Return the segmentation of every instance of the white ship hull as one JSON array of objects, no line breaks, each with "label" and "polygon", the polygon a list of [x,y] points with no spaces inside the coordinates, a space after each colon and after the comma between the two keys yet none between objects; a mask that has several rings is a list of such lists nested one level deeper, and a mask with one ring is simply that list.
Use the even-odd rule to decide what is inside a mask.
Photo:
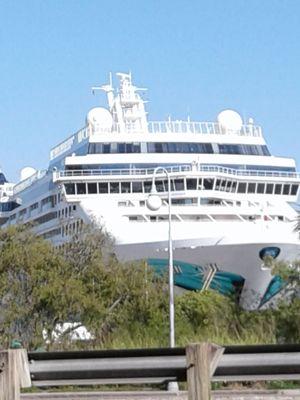
[{"label": "white ship hull", "polygon": [[[249,244],[216,245],[212,246],[204,245],[199,238],[197,245],[195,240],[192,241],[192,246],[188,240],[182,241],[173,241],[175,265],[177,260],[206,267],[212,265],[216,265],[220,270],[240,275],[246,280],[240,298],[240,305],[246,309],[254,309],[258,308],[264,296],[273,277],[272,272],[268,269],[264,269],[262,260],[258,256],[260,250],[265,247],[272,246],[280,247],[282,258],[286,261],[299,258],[300,254],[300,243],[291,244],[276,242],[265,242]],[[167,241],[141,245],[123,245],[117,246],[117,252],[120,257],[125,260],[143,259],[152,258],[167,259],[168,253],[164,250],[157,252],[157,248],[167,249]]]},{"label": "white ship hull", "polygon": [[[208,270],[212,266],[216,266],[218,270],[225,271],[242,276],[245,281],[240,298],[240,303],[245,309],[258,308],[265,295],[273,276],[270,269],[266,268],[260,256],[260,251],[265,248],[276,247],[280,249],[279,260],[292,261],[300,258],[300,243],[295,228],[295,222],[287,223],[279,221],[265,221],[261,215],[261,219],[255,221],[201,222],[190,222],[176,221],[172,222],[172,233],[173,253],[175,262],[181,262],[199,266]],[[115,210],[114,215],[110,211],[106,217],[107,207],[105,203],[100,207],[90,200],[82,203],[82,208],[87,218],[91,221],[96,221],[107,229],[116,240],[116,252],[119,258],[123,261],[149,259],[168,260],[168,231],[169,227],[167,221],[145,222],[129,222]]]}]

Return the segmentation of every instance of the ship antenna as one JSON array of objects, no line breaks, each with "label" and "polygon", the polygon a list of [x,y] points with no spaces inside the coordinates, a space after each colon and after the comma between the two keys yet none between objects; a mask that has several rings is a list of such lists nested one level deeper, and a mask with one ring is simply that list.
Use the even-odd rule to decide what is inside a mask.
[{"label": "ship antenna", "polygon": [[94,86],[91,88],[93,95],[95,95],[95,91],[99,90],[104,91],[107,95],[108,100],[109,108],[111,108],[113,104],[113,98],[114,100],[113,92],[114,90],[112,84],[112,74],[110,71],[109,78],[109,84],[105,85],[98,86]]}]

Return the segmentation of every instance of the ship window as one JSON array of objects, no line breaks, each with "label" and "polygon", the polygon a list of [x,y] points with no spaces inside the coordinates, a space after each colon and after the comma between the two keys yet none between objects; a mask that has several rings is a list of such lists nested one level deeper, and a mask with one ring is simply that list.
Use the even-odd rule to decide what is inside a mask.
[{"label": "ship window", "polygon": [[100,182],[99,184],[98,182],[99,193],[108,193],[108,183],[106,182]]},{"label": "ship window", "polygon": [[238,182],[234,181],[233,180],[231,188],[231,192],[235,193],[236,191],[237,183]]},{"label": "ship window", "polygon": [[152,182],[144,182],[144,192],[146,193],[150,193],[152,185]]},{"label": "ship window", "polygon": [[124,193],[130,193],[130,182],[121,182],[121,192]]},{"label": "ship window", "polygon": [[[156,142],[152,143],[146,143],[147,147],[147,152],[150,153],[213,153],[212,145],[209,143],[190,143],[172,142],[168,143],[162,142]],[[139,153],[140,151],[140,144],[139,146]]]},{"label": "ship window", "polygon": [[298,185],[292,185],[291,191],[291,195],[296,195],[298,190]]},{"label": "ship window", "polygon": [[154,152],[157,153],[162,153],[163,151],[163,143],[155,143],[151,145],[154,145]]},{"label": "ship window", "polygon": [[77,188],[77,194],[79,195],[86,194],[86,184],[84,183],[78,183],[76,184]]},{"label": "ship window", "polygon": [[[164,180],[164,184],[165,192],[168,192],[169,188],[168,190],[168,181],[166,180]],[[172,184],[172,180],[171,183],[171,189],[173,185]]]},{"label": "ship window", "polygon": [[216,180],[215,190],[220,190],[220,188],[221,180],[219,179]]},{"label": "ship window", "polygon": [[204,179],[203,181],[203,185],[205,190],[211,190],[213,189],[214,179]]},{"label": "ship window", "polygon": [[140,153],[141,151],[141,144],[139,143],[133,143],[133,152],[136,153]]},{"label": "ship window", "polygon": [[164,192],[164,185],[163,181],[156,181],[155,184],[157,192]]},{"label": "ship window", "polygon": [[222,180],[221,183],[220,189],[221,191],[225,191],[226,184],[226,180]]},{"label": "ship window", "polygon": [[269,156],[270,154],[266,146],[255,145],[251,145],[225,144],[219,144],[218,146],[220,155],[221,154],[234,154],[255,155],[262,155]]},{"label": "ship window", "polygon": [[276,259],[280,253],[280,248],[271,246],[272,247],[266,247],[260,250],[259,255],[259,256],[263,261],[264,259],[264,258],[268,256],[269,257],[273,257],[271,258]]},{"label": "ship window", "polygon": [[248,183],[248,193],[255,193],[255,189],[256,185],[255,183]]},{"label": "ship window", "polygon": [[89,183],[87,184],[88,186],[88,193],[91,194],[97,194],[97,184],[95,183]]},{"label": "ship window", "polygon": [[238,193],[246,193],[246,183],[244,182],[240,182],[238,185]]},{"label": "ship window", "polygon": [[232,183],[232,181],[227,181],[227,185],[226,186],[225,191],[230,192],[231,187]]},{"label": "ship window", "polygon": [[67,195],[74,195],[75,193],[75,184],[73,183],[67,183],[63,186],[65,186],[65,190]]},{"label": "ship window", "polygon": [[119,182],[110,182],[110,193],[119,193],[120,189],[119,188]]},{"label": "ship window", "polygon": [[118,153],[125,153],[125,143],[118,143]]},{"label": "ship window", "polygon": [[143,191],[143,189],[142,182],[132,182],[132,192],[135,193],[142,193]]},{"label": "ship window", "polygon": [[172,199],[171,203],[173,204],[171,205],[196,205],[197,203],[197,198],[185,198],[181,199]]},{"label": "ship window", "polygon": [[39,225],[43,224],[47,222],[56,218],[57,218],[57,212],[51,212],[49,213],[44,215],[40,217],[35,219],[34,222],[38,224]]},{"label": "ship window", "polygon": [[106,154],[110,153],[110,149],[111,147],[110,143],[107,143],[103,144],[103,153]]},{"label": "ship window", "polygon": [[258,183],[257,186],[257,193],[262,194],[264,193],[265,189],[265,184],[263,183]]},{"label": "ship window", "polygon": [[262,145],[264,146],[261,146],[261,148],[263,155],[268,156],[270,156],[271,155],[266,145]]},{"label": "ship window", "polygon": [[126,143],[125,147],[126,149],[126,153],[132,153],[133,151],[133,144],[131,143]]},{"label": "ship window", "polygon": [[38,208],[38,203],[37,202],[33,204],[30,206],[30,211],[31,211]]},{"label": "ship window", "polygon": [[286,184],[284,185],[283,186],[283,194],[285,195],[289,195],[290,189],[290,185]]},{"label": "ship window", "polygon": [[266,187],[266,194],[273,194],[273,190],[274,186],[273,184],[267,184]]},{"label": "ship window", "polygon": [[41,205],[43,206],[51,202],[52,204],[54,196],[49,196],[47,197],[43,199],[42,198]]},{"label": "ship window", "polygon": [[184,180],[182,179],[175,179],[174,182],[175,186],[175,190],[180,191],[184,190]]},{"label": "ship window", "polygon": [[110,148],[110,153],[117,153],[117,143],[111,143]]},{"label": "ship window", "polygon": [[275,187],[275,194],[280,195],[282,190],[282,185],[280,184],[276,184]]},{"label": "ship window", "polygon": [[219,153],[222,154],[240,154],[241,152],[241,151],[238,145],[230,145],[220,144],[218,145],[219,149]]},{"label": "ship window", "polygon": [[188,179],[186,180],[187,190],[196,190],[197,186],[197,179]]}]

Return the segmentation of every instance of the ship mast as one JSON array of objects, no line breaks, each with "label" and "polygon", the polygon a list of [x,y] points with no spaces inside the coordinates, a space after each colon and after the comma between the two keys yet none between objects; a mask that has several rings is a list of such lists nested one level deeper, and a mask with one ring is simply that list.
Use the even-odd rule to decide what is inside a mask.
[{"label": "ship mast", "polygon": [[131,73],[128,74],[124,73],[118,73],[116,74],[119,79],[119,88],[115,97],[114,94],[114,90],[112,84],[112,78],[111,73],[109,84],[91,88],[93,91],[97,90],[101,90],[105,91],[107,95],[108,105],[113,118],[113,129],[121,133],[147,133],[148,131],[147,114],[145,110],[144,102],[141,97],[137,92],[141,90],[148,90],[144,88],[138,88],[132,84],[132,80]]}]

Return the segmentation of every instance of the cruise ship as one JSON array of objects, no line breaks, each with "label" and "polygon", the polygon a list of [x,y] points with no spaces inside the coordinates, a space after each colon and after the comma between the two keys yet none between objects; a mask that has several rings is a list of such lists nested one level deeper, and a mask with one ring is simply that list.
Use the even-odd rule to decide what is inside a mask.
[{"label": "cruise ship", "polygon": [[[61,246],[80,230],[86,222],[103,228],[114,237],[116,255],[122,260],[144,260],[161,274],[167,269],[168,261],[169,207],[171,215],[175,286],[186,290],[200,290],[211,288],[225,294],[235,294],[241,306],[247,309],[256,309],[264,306],[278,295],[284,284],[263,262],[266,255],[275,259],[292,260],[299,258],[300,252],[299,234],[295,229],[298,217],[297,206],[300,179],[293,159],[271,155],[260,127],[251,119],[245,122],[235,110],[225,110],[216,115],[216,122],[198,122],[190,120],[149,121],[140,89],[133,84],[131,74],[117,73],[118,88],[114,89],[111,77],[108,84],[92,88],[106,92],[108,107],[95,107],[88,112],[85,126],[51,150],[49,167],[41,172],[29,167],[22,169],[20,182],[12,185],[0,172],[0,227],[32,222],[36,233],[51,241],[56,246]],[[153,184],[162,202],[159,209],[151,210],[147,203]]]}]

